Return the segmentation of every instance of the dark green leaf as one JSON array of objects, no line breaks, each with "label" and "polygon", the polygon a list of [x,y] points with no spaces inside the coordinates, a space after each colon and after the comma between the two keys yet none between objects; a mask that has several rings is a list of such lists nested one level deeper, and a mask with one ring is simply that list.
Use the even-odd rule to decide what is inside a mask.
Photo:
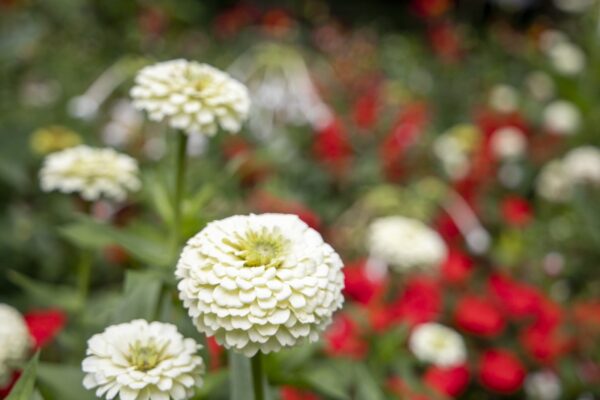
[{"label": "dark green leaf", "polygon": [[9,280],[26,292],[29,297],[41,305],[47,306],[52,305],[69,311],[73,311],[78,309],[80,305],[80,299],[76,291],[72,287],[61,285],[55,285],[36,281],[16,271],[10,270],[7,274]]},{"label": "dark green leaf", "polygon": [[113,323],[127,322],[137,318],[141,318],[149,320],[153,320],[156,314],[162,287],[162,282],[160,278],[154,274],[150,272],[128,271],[126,275],[124,293],[122,300],[116,307],[114,311],[111,319]]},{"label": "dark green leaf", "polygon": [[82,385],[84,374],[79,366],[63,365],[48,363],[40,363],[38,369],[38,377],[40,386],[52,394],[54,398],[62,400],[92,400],[96,398],[94,392],[86,390]]},{"label": "dark green leaf", "polygon": [[39,357],[39,352],[37,352],[33,358],[29,362],[25,368],[21,376],[14,386],[6,400],[30,400],[34,394],[34,390],[36,378],[37,368]]}]

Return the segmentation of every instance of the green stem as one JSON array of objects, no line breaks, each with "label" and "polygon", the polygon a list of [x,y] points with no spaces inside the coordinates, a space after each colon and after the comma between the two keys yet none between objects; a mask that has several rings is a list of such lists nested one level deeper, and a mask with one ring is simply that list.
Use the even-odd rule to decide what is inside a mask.
[{"label": "green stem", "polygon": [[182,232],[181,231],[182,205],[185,188],[186,157],[188,137],[185,133],[179,131],[177,134],[176,165],[175,188],[173,202],[173,227],[172,242],[174,251],[177,251],[180,244]]},{"label": "green stem", "polygon": [[265,400],[265,386],[266,378],[264,374],[263,363],[263,357],[261,352],[258,352],[255,356],[251,358],[251,363],[252,377],[254,393],[254,400]]}]

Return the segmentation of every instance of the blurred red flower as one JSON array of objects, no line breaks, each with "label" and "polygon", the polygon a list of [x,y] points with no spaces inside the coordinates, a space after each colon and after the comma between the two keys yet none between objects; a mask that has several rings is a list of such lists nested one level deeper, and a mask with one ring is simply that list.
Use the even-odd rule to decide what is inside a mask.
[{"label": "blurred red flower", "polygon": [[443,62],[450,63],[457,63],[462,57],[464,52],[463,45],[464,40],[460,30],[456,24],[449,21],[444,21],[444,22],[433,24],[428,31],[428,38],[435,53]]},{"label": "blurred red flower", "polygon": [[480,360],[479,369],[479,377],[483,385],[492,391],[504,394],[509,394],[519,390],[523,383],[526,374],[526,370],[520,360],[511,351],[500,349],[491,349],[484,352]]},{"label": "blurred red flower", "polygon": [[411,0],[411,6],[412,10],[419,16],[422,18],[428,18],[437,17],[443,14],[451,8],[452,4],[452,0]]},{"label": "blurred red flower", "polygon": [[518,227],[524,226],[530,223],[533,218],[533,209],[528,201],[518,196],[509,196],[502,201],[501,208],[502,217],[503,217],[507,224]]},{"label": "blurred red flower", "polygon": [[212,336],[207,336],[206,339],[207,351],[208,349],[210,363],[209,366],[210,370],[216,370],[220,368],[222,364],[221,359],[224,352],[224,348],[217,343],[216,339]]},{"label": "blurred red flower", "polygon": [[280,388],[280,394],[281,400],[319,400],[319,397],[316,395],[307,391],[294,388],[290,386],[284,386]]},{"label": "blurred red flower", "polygon": [[34,340],[34,345],[36,349],[44,346],[53,340],[56,336],[64,327],[67,321],[67,316],[63,311],[56,309],[51,309],[47,310],[36,310],[25,313],[24,318],[29,330],[31,336]]},{"label": "blurred red flower", "polygon": [[450,249],[447,257],[441,267],[441,276],[444,281],[451,284],[463,284],[469,279],[472,273],[474,265],[473,261],[470,257],[458,250],[454,249]]},{"label": "blurred red flower", "polygon": [[378,298],[382,296],[385,286],[385,282],[371,279],[368,275],[366,269],[366,264],[367,260],[359,260],[359,261],[345,265],[343,270],[345,279],[345,285],[344,292],[345,296],[363,305],[367,305]]},{"label": "blurred red flower", "polygon": [[225,157],[229,162],[235,161],[238,165],[236,173],[243,184],[249,186],[255,185],[265,179],[271,172],[268,165],[264,161],[257,159],[254,148],[248,141],[239,136],[229,136],[223,141],[222,150]]},{"label": "blurred red flower", "polygon": [[397,320],[409,323],[412,327],[417,324],[434,320],[438,317],[442,307],[441,289],[439,282],[428,276],[418,276],[410,279],[397,300],[390,307],[392,314]]},{"label": "blurred red flower", "polygon": [[503,316],[496,306],[494,302],[487,298],[470,295],[465,295],[459,300],[455,310],[454,319],[457,326],[464,331],[476,335],[486,337],[494,337],[500,334],[504,330],[505,324],[505,320]]},{"label": "blurred red flower", "polygon": [[325,351],[332,356],[343,356],[359,360],[364,358],[368,350],[368,344],[361,336],[357,324],[346,314],[339,314],[335,317],[333,322],[324,335],[326,346]]},{"label": "blurred red flower", "polygon": [[470,375],[467,366],[462,365],[460,366],[445,368],[433,366],[426,371],[423,379],[428,386],[441,394],[453,397],[459,396],[466,388],[469,382]]},{"label": "blurred red flower", "polygon": [[533,316],[539,308],[540,296],[539,292],[533,287],[515,280],[503,274],[497,273],[489,277],[488,288],[505,311],[510,317],[519,319],[528,316]]},{"label": "blurred red flower", "polygon": [[344,175],[348,168],[352,155],[352,148],[344,128],[340,120],[336,119],[323,128],[316,132],[315,139],[313,146],[313,154],[319,161],[327,166],[333,174],[340,176]]},{"label": "blurred red flower", "polygon": [[372,90],[365,94],[364,94],[357,98],[353,106],[353,120],[358,127],[365,129],[369,129],[376,123],[377,119],[378,95],[376,90]]}]

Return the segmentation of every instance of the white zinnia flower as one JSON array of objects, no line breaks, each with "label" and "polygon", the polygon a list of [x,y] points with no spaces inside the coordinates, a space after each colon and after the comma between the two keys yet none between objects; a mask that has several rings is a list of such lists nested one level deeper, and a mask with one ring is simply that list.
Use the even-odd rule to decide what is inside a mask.
[{"label": "white zinnia flower", "polygon": [[129,156],[117,152],[110,148],[96,148],[82,145],[51,154],[47,156],[40,172],[41,190],[48,191],[57,190],[66,193],[78,193],[86,200],[95,201],[102,197],[106,197],[116,201],[124,200],[128,191],[137,191],[141,185],[138,175],[138,165],[136,160]]},{"label": "white zinnia flower", "polygon": [[568,177],[575,183],[591,183],[595,184],[600,183],[600,151],[598,148],[591,146],[582,146],[569,151],[563,158],[563,166]]},{"label": "white zinnia flower", "polygon": [[215,337],[220,344],[249,356],[253,355],[258,351],[268,353],[304,340],[317,341],[319,333],[329,324],[333,313],[343,305],[342,290],[343,286],[342,261],[332,247],[325,243],[319,233],[309,227],[295,215],[275,214],[261,215],[234,216],[208,224],[202,231],[189,240],[180,257],[176,272],[180,297],[199,331]]},{"label": "white zinnia flower", "polygon": [[174,325],[160,322],[148,322],[144,320],[135,320],[131,322],[110,326],[102,333],[92,336],[88,341],[87,356],[82,363],[82,368],[86,375],[83,382],[86,389],[96,389],[96,396],[112,399],[119,395],[121,400],[182,400],[191,398],[194,394],[194,387],[202,386],[202,375],[204,371],[203,359],[196,353],[201,346],[192,339],[183,337]]},{"label": "white zinnia flower", "polygon": [[141,69],[135,79],[136,84],[131,91],[135,107],[148,112],[150,119],[157,121],[166,120],[172,128],[183,130],[186,134],[202,134],[210,136],[215,135],[219,128],[231,133],[237,133],[249,113],[250,101],[246,87],[226,73],[206,64],[180,59],[158,63]]},{"label": "white zinnia flower", "polygon": [[559,135],[571,135],[576,133],[580,126],[582,118],[579,110],[573,103],[563,100],[557,100],[547,105],[543,112],[543,126],[551,133]]},{"label": "white zinnia flower", "polygon": [[537,400],[557,400],[561,397],[562,391],[561,383],[557,375],[553,372],[549,370],[544,370],[535,372],[528,375],[525,381],[525,389],[528,399]]},{"label": "white zinnia flower", "polygon": [[572,192],[572,184],[561,160],[554,160],[545,165],[540,172],[536,180],[536,190],[539,195],[545,199],[552,202],[563,202],[568,200]]},{"label": "white zinnia flower", "polygon": [[367,246],[370,256],[383,261],[401,271],[406,271],[416,268],[432,269],[437,267],[445,260],[447,253],[447,247],[440,235],[419,220],[398,216],[390,216],[377,219],[371,223],[367,235]]},{"label": "white zinnia flower", "polygon": [[507,159],[520,157],[525,153],[527,146],[527,141],[524,133],[520,129],[513,127],[504,127],[495,131],[492,135],[490,144],[493,152],[499,159]]},{"label": "white zinnia flower", "polygon": [[500,84],[493,87],[490,93],[489,98],[489,103],[490,107],[496,111],[503,113],[509,113],[515,111],[518,107],[519,99],[519,95],[516,89],[512,86],[504,84]]},{"label": "white zinnia flower", "polygon": [[450,367],[462,364],[466,361],[466,347],[461,335],[452,329],[437,323],[425,323],[417,326],[412,332],[409,338],[409,347],[413,354],[420,360],[424,362],[428,362],[441,367]]},{"label": "white zinnia flower", "polygon": [[24,360],[31,345],[31,338],[26,324],[21,314],[14,308],[6,304],[0,303],[0,387],[4,386],[7,382],[14,367]]}]

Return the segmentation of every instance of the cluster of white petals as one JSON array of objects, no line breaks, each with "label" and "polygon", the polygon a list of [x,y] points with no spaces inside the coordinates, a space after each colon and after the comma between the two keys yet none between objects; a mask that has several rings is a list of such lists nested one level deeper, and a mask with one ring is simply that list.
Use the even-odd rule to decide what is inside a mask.
[{"label": "cluster of white petals", "polygon": [[517,128],[508,126],[495,130],[491,137],[490,144],[492,151],[497,158],[501,159],[514,159],[523,156],[527,147],[527,140],[524,132]]},{"label": "cluster of white petals", "polygon": [[96,395],[100,398],[112,399],[119,395],[120,400],[183,400],[191,398],[194,394],[194,388],[201,385],[204,368],[203,359],[196,353],[201,346],[192,339],[183,337],[174,325],[160,322],[148,322],[144,320],[135,320],[131,322],[110,326],[102,333],[92,336],[88,341],[87,356],[81,364],[85,375],[83,383],[86,389],[96,389]]},{"label": "cluster of white petals", "polygon": [[180,257],[175,274],[179,281],[178,288],[184,305],[199,331],[215,337],[220,344],[249,356],[259,352],[268,353],[306,340],[315,341],[331,320],[333,313],[342,306],[343,272],[341,259],[331,246],[324,242],[320,234],[309,227],[295,215],[279,214],[264,214],[260,215],[234,216],[208,224],[202,231],[189,240]]},{"label": "cluster of white petals", "polygon": [[459,365],[464,363],[466,359],[466,347],[463,339],[461,335],[452,329],[437,323],[423,323],[414,328],[409,338],[409,347],[413,354],[421,361],[431,363],[437,366],[444,367],[450,367]]},{"label": "cluster of white petals", "polygon": [[563,100],[556,100],[546,106],[543,112],[543,127],[550,133],[558,135],[572,135],[576,133],[580,127],[582,118],[581,113],[577,107],[571,102]]},{"label": "cluster of white petals", "polygon": [[458,180],[465,177],[468,173],[471,167],[472,153],[478,145],[482,135],[478,128],[472,125],[466,124],[458,124],[449,129],[437,137],[433,144],[433,151],[436,157],[440,162],[443,169],[450,179],[454,180]]},{"label": "cluster of white petals", "polygon": [[371,257],[382,261],[402,272],[417,269],[431,270],[437,268],[445,259],[447,255],[447,247],[440,235],[419,220],[398,216],[390,216],[374,220],[368,228],[367,237],[367,246]]},{"label": "cluster of white petals", "polygon": [[236,133],[241,129],[241,125],[248,115],[250,107],[248,92],[245,86],[224,72],[209,65],[180,59],[158,63],[141,69],[135,79],[135,85],[130,92],[135,107],[146,111],[151,119],[157,121],[166,120],[171,128],[179,129],[189,134],[215,135],[220,128],[227,132]]},{"label": "cluster of white petals", "polygon": [[0,387],[4,386],[10,376],[13,369],[15,367],[26,358],[27,353],[31,346],[31,338],[26,324],[21,314],[15,309],[9,305],[0,303]]},{"label": "cluster of white petals", "polygon": [[137,161],[133,158],[109,148],[97,148],[81,145],[48,155],[45,159],[40,174],[40,180],[42,191],[58,191],[66,193],[77,193],[87,200],[94,201],[104,197],[117,201],[121,201],[125,199],[129,191],[139,190],[141,183],[138,176],[139,170]]},{"label": "cluster of white petals", "polygon": [[561,398],[562,390],[562,386],[559,377],[552,370],[543,370],[531,373],[526,378],[524,387],[528,399],[537,400],[557,400]]},{"label": "cluster of white petals", "polygon": [[553,67],[559,74],[567,76],[573,76],[581,73],[586,66],[587,58],[582,49],[571,41],[563,32],[552,30],[548,30],[541,35],[540,42],[541,48],[548,58]]},{"label": "cluster of white petals", "polygon": [[512,86],[505,84],[498,84],[492,88],[490,93],[488,102],[490,107],[494,110],[501,113],[510,113],[514,111],[518,108],[519,104],[519,95],[517,90]]}]

